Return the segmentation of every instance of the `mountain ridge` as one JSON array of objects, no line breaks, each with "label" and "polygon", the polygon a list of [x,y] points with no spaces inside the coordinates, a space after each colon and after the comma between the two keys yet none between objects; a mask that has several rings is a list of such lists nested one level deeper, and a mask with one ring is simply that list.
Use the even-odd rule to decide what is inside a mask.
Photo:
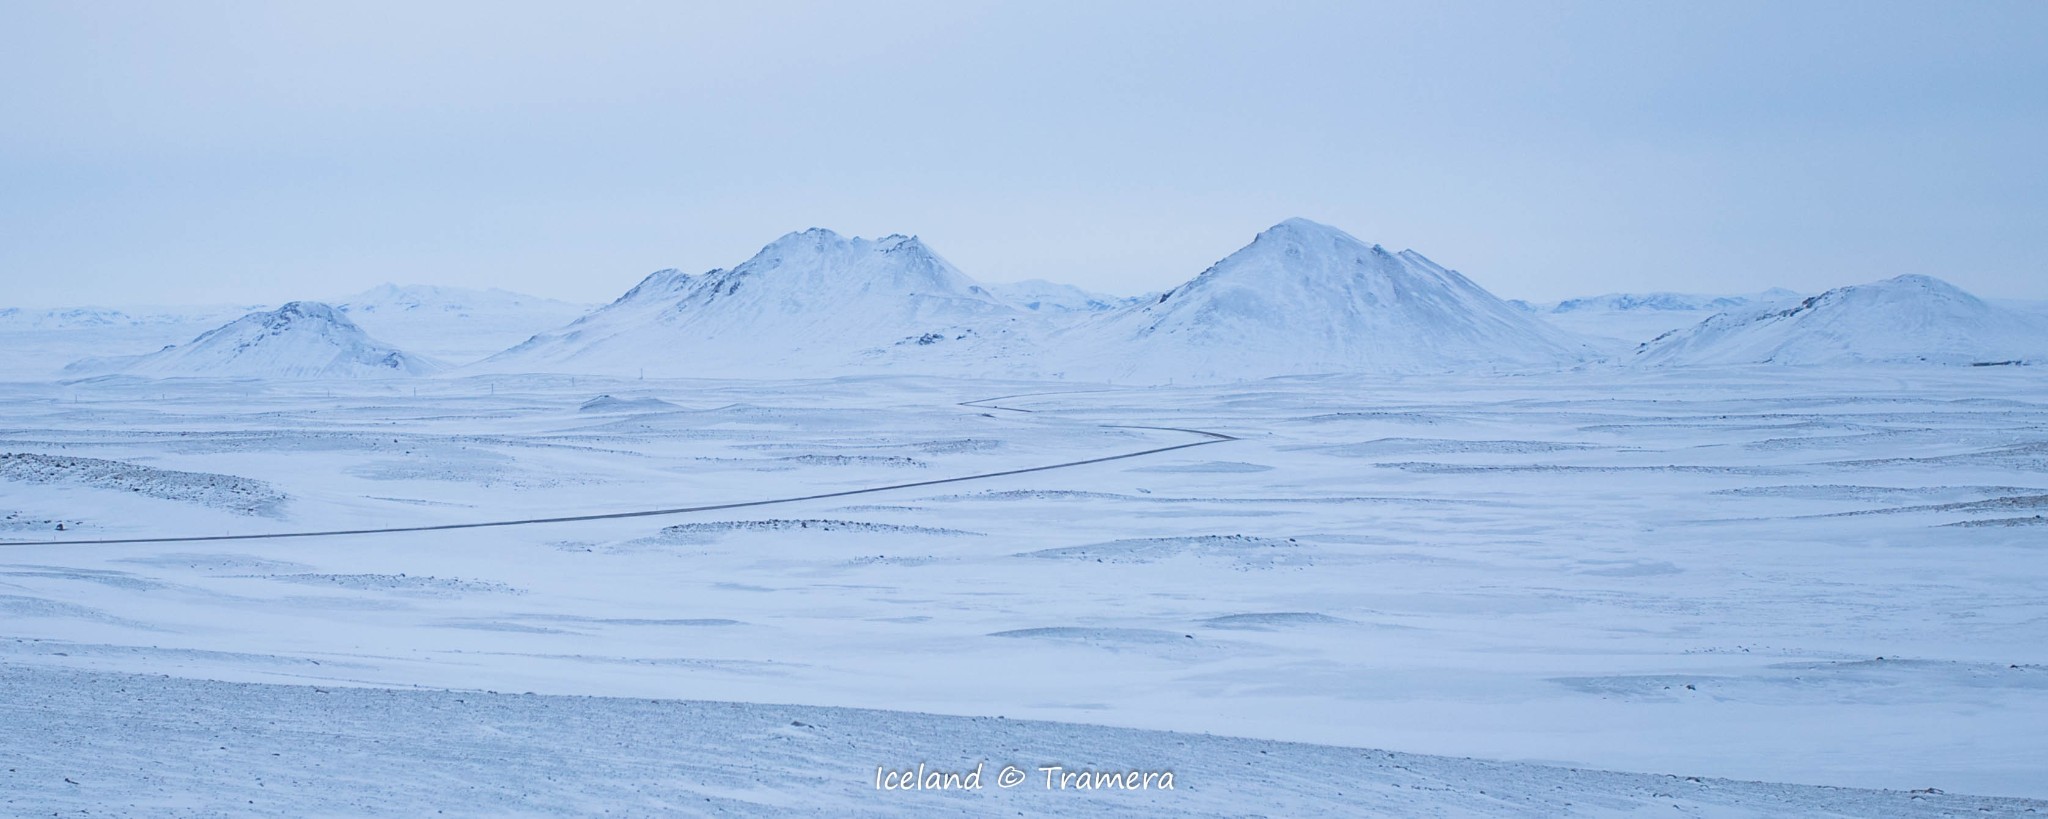
[{"label": "mountain ridge", "polygon": [[560,328],[543,332],[478,364],[476,371],[538,370],[623,375],[742,377],[772,373],[784,376],[826,375],[851,369],[879,369],[938,374],[974,371],[977,356],[1010,357],[1010,347],[1029,348],[1021,311],[960,272],[915,236],[895,234],[872,240],[813,228],[783,235],[739,265],[692,275],[669,269],[654,272],[612,302]]}]

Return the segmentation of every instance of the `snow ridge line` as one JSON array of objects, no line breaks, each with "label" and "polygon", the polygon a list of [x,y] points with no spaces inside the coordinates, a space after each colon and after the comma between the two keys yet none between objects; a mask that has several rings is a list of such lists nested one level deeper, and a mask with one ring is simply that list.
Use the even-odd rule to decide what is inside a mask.
[{"label": "snow ridge line", "polygon": [[[1129,425],[1101,425],[1105,428],[1162,430],[1204,436],[1202,440],[1108,456],[1024,468],[800,496],[729,503],[624,512],[418,526],[230,535],[23,541],[0,541],[0,546],[96,545],[238,541],[407,533],[535,525],[660,516],[756,507],[862,495],[904,489],[957,483],[1070,468],[1146,456],[1240,439],[1223,433],[1189,428]],[[997,406],[989,402],[1024,396],[1012,395],[958,403],[962,406],[1020,412],[1034,412],[1029,410]],[[1032,393],[1024,395],[1046,395],[1062,393]]]}]

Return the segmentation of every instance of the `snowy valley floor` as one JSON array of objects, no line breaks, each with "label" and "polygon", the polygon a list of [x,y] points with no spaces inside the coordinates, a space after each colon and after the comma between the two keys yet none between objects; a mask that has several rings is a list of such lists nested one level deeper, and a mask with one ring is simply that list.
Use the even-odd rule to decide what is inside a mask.
[{"label": "snowy valley floor", "polygon": [[[1168,810],[1202,814],[1633,812],[1892,815],[2048,811],[2041,803],[1951,795],[2048,796],[2048,377],[2028,368],[1591,372],[1532,377],[1291,379],[1202,388],[1128,389],[895,377],[776,384],[498,377],[343,384],[105,379],[71,384],[0,384],[1,744],[8,811],[353,813],[657,811],[875,813]],[[1174,793],[1066,795],[1025,788],[966,796],[875,792],[874,766],[985,762],[1176,770]],[[600,514],[809,495],[1072,462],[1205,440],[1160,426],[1215,431],[1239,440],[1042,472],[742,509],[518,527],[277,540],[28,546],[25,541],[278,533]]]}]

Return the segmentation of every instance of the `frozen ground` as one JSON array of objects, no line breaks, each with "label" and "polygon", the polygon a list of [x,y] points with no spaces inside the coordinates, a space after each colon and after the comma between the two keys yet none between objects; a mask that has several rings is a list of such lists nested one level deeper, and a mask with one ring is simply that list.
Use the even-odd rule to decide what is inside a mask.
[{"label": "frozen ground", "polygon": [[[273,813],[358,811],[348,793],[487,812],[530,774],[483,776],[481,801],[453,800],[468,770],[562,771],[535,810],[579,811],[616,797],[629,809],[898,811],[870,782],[875,764],[1082,759],[1096,766],[1176,766],[1192,789],[1142,805],[1195,813],[1320,813],[1350,805],[1414,812],[1637,812],[1670,800],[1689,813],[2024,813],[2040,803],[1915,799],[1908,789],[2043,798],[2048,787],[2048,382],[2029,368],[1861,368],[1567,374],[1520,378],[1289,379],[1208,388],[1126,389],[900,378],[771,384],[500,377],[347,384],[127,380],[0,386],[0,452],[35,455],[1,472],[0,654],[7,766],[42,778],[0,787],[40,812],[134,803],[206,811],[234,793]],[[1158,426],[1219,432],[1239,439],[1135,458],[937,486],[686,515],[434,532],[224,542],[24,545],[18,543],[434,525],[744,502],[1015,470],[1205,440]],[[988,803],[920,794],[935,809],[1066,810],[1015,792]],[[1879,789],[1881,793],[1585,773],[1547,766]],[[198,756],[193,712],[242,738],[218,758]],[[453,693],[358,690],[359,686],[558,694],[477,697],[478,716],[449,709]],[[305,736],[332,732],[342,750],[325,774]],[[1205,733],[1321,746],[1149,735],[1090,726]],[[646,702],[650,699],[804,704],[774,708]],[[551,751],[537,735],[566,737],[602,752]],[[1488,763],[1366,753],[1331,746],[1489,759]],[[908,712],[1057,722],[997,725]],[[1327,775],[1361,783],[1340,800]]]},{"label": "frozen ground", "polygon": [[[787,705],[234,683],[0,664],[0,717],[10,728],[6,771],[0,771],[0,810],[36,813],[287,816],[460,814],[941,816],[1025,813],[1070,816],[1405,815],[1670,816],[2015,816],[2048,812],[2048,802],[1923,792],[1875,791],[1582,770],[1268,741],[1033,721]],[[955,791],[879,791],[874,784],[878,765],[915,770],[918,763],[949,772],[981,771],[981,788]],[[1073,771],[1173,772],[1172,789],[1082,790]]]}]

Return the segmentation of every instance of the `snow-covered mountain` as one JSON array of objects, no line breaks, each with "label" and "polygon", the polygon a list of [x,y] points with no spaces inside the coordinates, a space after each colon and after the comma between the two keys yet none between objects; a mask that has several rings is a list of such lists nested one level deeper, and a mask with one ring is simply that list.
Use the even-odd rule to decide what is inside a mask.
[{"label": "snow-covered mountain", "polygon": [[556,330],[542,333],[473,367],[476,371],[549,372],[680,377],[700,376],[765,378],[840,374],[861,370],[927,373],[983,373],[1021,366],[1030,345],[1025,313],[969,279],[915,237],[895,235],[872,241],[815,228],[780,238],[737,267],[692,275],[673,270],[657,271],[614,302]]},{"label": "snow-covered mountain", "polygon": [[1017,282],[986,285],[986,289],[1002,299],[1029,311],[1044,313],[1078,313],[1101,312],[1129,306],[1138,302],[1143,297],[1122,297],[1092,292],[1072,285],[1036,279]]},{"label": "snow-covered mountain", "polygon": [[252,312],[181,345],[173,345],[145,355],[80,360],[65,369],[72,374],[120,373],[150,376],[311,378],[354,378],[425,374],[442,368],[435,361],[392,348],[371,337],[335,308],[319,302],[291,302],[275,310]]},{"label": "snow-covered mountain", "polygon": [[1305,373],[1471,371],[1553,369],[1578,363],[1591,353],[1583,342],[1510,306],[1455,271],[1447,270],[1412,250],[1394,252],[1361,241],[1337,229],[1302,219],[1291,219],[1264,231],[1251,243],[1188,282],[1153,300],[1080,324],[1056,337],[1066,376],[1120,380],[1233,380]]},{"label": "snow-covered mountain", "polygon": [[1747,309],[1716,315],[1695,326],[1675,331],[1641,345],[1631,362],[1642,365],[1811,364],[1878,362],[1965,364],[2048,361],[2048,320],[1992,305],[1939,279],[1921,275],[1906,275],[1874,283],[1837,288],[1791,305]]},{"label": "snow-covered mountain", "polygon": [[334,306],[368,332],[408,350],[447,361],[473,361],[502,350],[547,329],[560,326],[588,312],[594,305],[576,304],[497,289],[385,284],[342,300]]}]

